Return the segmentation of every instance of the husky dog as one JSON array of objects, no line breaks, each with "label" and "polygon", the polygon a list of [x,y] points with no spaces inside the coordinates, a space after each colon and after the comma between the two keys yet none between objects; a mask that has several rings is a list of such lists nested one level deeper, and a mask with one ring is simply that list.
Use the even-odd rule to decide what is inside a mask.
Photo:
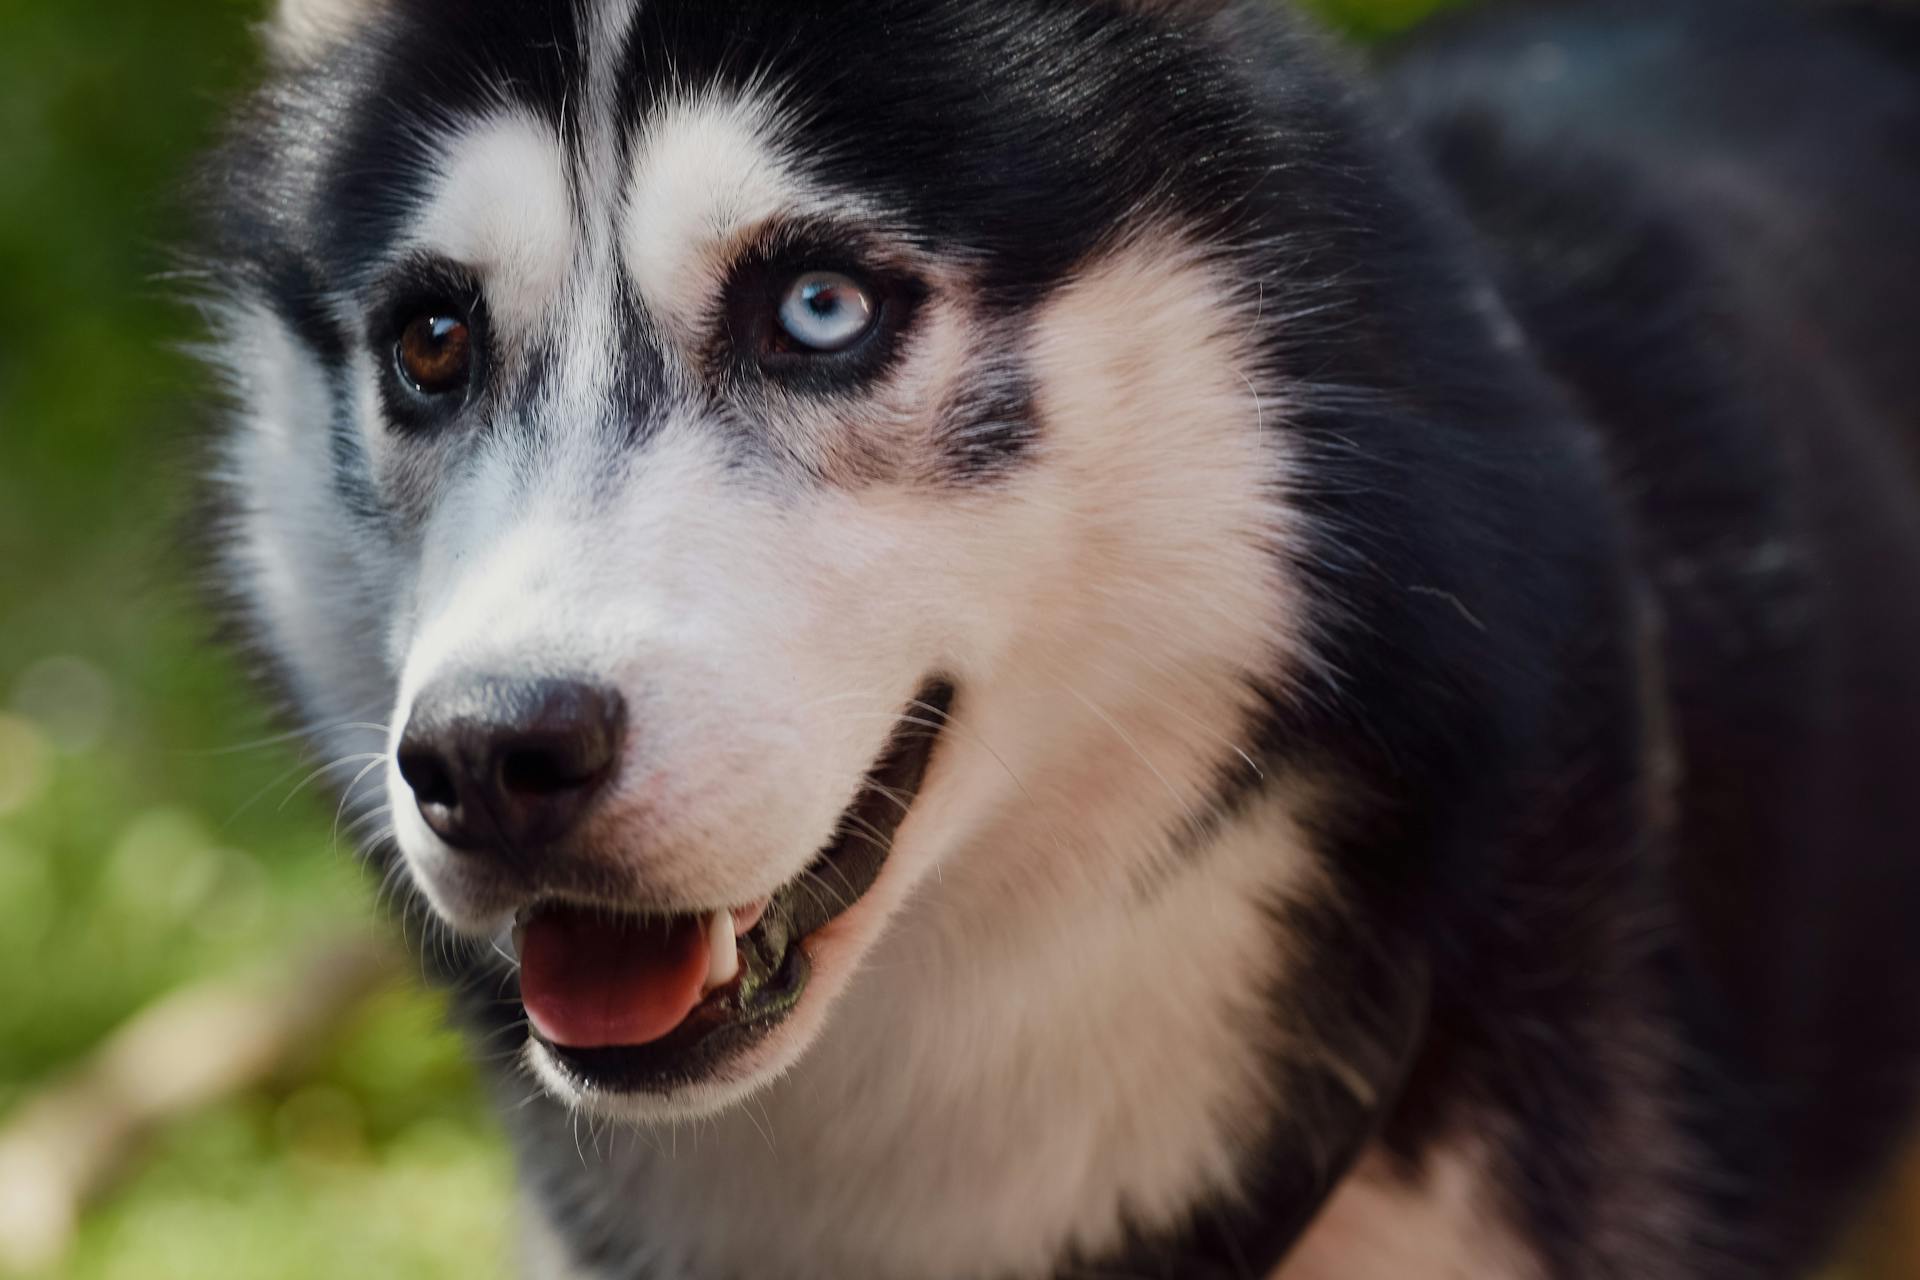
[{"label": "husky dog", "polygon": [[1909,20],[1706,0],[1536,5],[1446,27],[1402,51],[1370,89],[1267,4],[1171,0],[287,0],[269,28],[273,72],[208,168],[217,350],[235,405],[218,457],[220,576],[263,664],[319,750],[378,761],[341,801],[428,937],[501,1089],[522,1158],[530,1275],[581,1280],[1744,1279],[1806,1275],[1901,1136],[1920,1052],[1920,380],[1920,93]]}]

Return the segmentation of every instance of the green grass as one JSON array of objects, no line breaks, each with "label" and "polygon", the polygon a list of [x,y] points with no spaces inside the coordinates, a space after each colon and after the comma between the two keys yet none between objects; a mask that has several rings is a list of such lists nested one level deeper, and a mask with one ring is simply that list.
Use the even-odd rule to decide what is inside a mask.
[{"label": "green grass", "polygon": [[505,1280],[513,1246],[507,1161],[494,1133],[477,1112],[466,1067],[439,1024],[438,1011],[416,994],[398,993],[380,1002],[303,1083],[222,1106],[175,1127],[160,1141],[137,1178],[89,1220],[77,1252],[60,1274],[73,1280],[334,1280],[346,1276]]},{"label": "green grass", "polygon": [[[371,889],[329,838],[330,810],[300,784],[309,772],[285,746],[238,747],[274,733],[228,658],[210,644],[174,534],[189,486],[191,443],[204,432],[205,380],[177,348],[194,323],[155,280],[184,225],[173,195],[225,98],[254,74],[253,0],[96,0],[0,5],[0,322],[0,1120],[27,1091],[74,1061],[128,1015],[185,980],[241,970],[311,939],[367,925]],[[510,1232],[507,1159],[435,997],[406,986],[383,998],[297,1079],[254,1092],[174,1126],[85,1222],[77,1250],[59,1274],[77,1280],[329,1280],[340,1276],[481,1277],[499,1275]],[[1315,0],[1362,34],[1379,35],[1445,0]]]}]

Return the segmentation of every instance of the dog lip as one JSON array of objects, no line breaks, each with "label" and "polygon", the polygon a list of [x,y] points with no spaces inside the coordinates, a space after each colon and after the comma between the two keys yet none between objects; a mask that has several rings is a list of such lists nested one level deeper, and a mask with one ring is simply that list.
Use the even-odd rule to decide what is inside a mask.
[{"label": "dog lip", "polygon": [[[705,994],[681,1025],[664,1037],[646,1045],[581,1049],[558,1045],[533,1030],[529,1034],[582,1089],[611,1094],[667,1093],[712,1077],[730,1061],[769,1036],[799,1003],[811,974],[812,958],[805,944],[865,898],[883,871],[893,838],[918,794],[952,705],[955,689],[943,680],[929,683],[908,707],[857,795],[836,824],[836,835],[800,875],[775,892],[737,940],[743,961],[735,981]],[[542,908],[536,903],[519,914],[522,925]]]},{"label": "dog lip", "polygon": [[864,898],[878,879],[890,854],[892,841],[918,795],[953,702],[953,686],[937,682],[926,686],[902,715],[877,763],[867,772],[863,786],[837,822],[835,837],[800,876],[776,893],[768,912],[784,909],[791,934],[800,941],[812,937]]}]

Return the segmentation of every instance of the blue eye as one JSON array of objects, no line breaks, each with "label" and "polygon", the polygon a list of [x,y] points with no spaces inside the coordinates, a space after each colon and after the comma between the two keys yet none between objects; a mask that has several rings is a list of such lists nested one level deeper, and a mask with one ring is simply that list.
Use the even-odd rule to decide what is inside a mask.
[{"label": "blue eye", "polygon": [[802,347],[815,352],[839,352],[852,346],[872,329],[878,310],[874,297],[856,281],[845,275],[828,271],[813,271],[798,276],[786,290],[777,313],[780,326],[787,336]]}]

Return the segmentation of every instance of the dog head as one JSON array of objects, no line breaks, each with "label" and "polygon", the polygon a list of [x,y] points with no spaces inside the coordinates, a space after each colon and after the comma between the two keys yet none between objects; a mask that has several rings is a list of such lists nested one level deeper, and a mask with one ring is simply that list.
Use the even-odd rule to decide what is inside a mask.
[{"label": "dog head", "polygon": [[[331,745],[369,733],[380,761],[363,807],[439,919],[471,939],[517,939],[534,1065],[560,1093],[645,1117],[693,1114],[737,1099],[798,1058],[882,930],[937,870],[971,862],[993,886],[1130,884],[1218,799],[1244,726],[1304,630],[1288,566],[1286,394],[1267,333],[1322,301],[1304,275],[1280,288],[1279,245],[1313,245],[1310,201],[1277,227],[1275,186],[1327,180],[1288,172],[1289,140],[1249,109],[1254,88],[1201,5],[1116,5],[1091,0],[471,3],[290,3],[276,28],[276,72],[215,164],[218,349],[238,405],[222,458],[226,576],[299,711]],[[1097,808],[1138,833],[1125,848],[995,869],[985,826],[1012,811],[1067,823]]]}]

